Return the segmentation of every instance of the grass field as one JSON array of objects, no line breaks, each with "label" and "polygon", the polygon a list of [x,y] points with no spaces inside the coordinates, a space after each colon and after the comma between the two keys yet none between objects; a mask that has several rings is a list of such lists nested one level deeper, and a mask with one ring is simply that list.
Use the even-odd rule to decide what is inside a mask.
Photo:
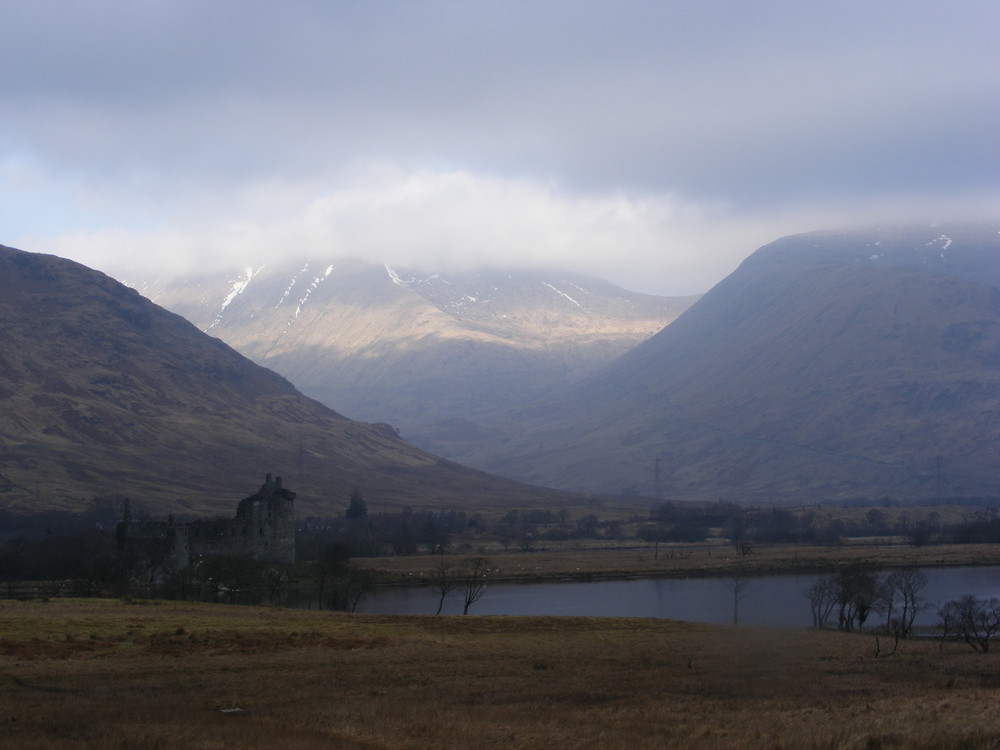
[{"label": "grass field", "polygon": [[875,657],[873,637],[816,631],[728,628],[658,620],[599,618],[389,617],[184,603],[132,604],[106,600],[0,601],[0,747],[21,748],[624,748],[1000,748],[1000,662],[995,655],[980,656],[961,643],[904,642],[893,657]]},{"label": "grass field", "polygon": [[[1000,545],[986,544],[909,546],[904,544],[886,544],[884,540],[872,542],[857,540],[851,544],[831,546],[807,545],[757,545],[751,555],[739,555],[730,544],[661,545],[658,549],[632,541],[616,543],[575,540],[571,542],[550,543],[535,551],[505,550],[497,544],[476,549],[475,554],[487,554],[500,572],[501,579],[514,581],[629,577],[723,575],[738,571],[745,574],[824,573],[846,565],[864,565],[878,570],[899,567],[941,567],[965,565],[1000,565]],[[412,555],[355,559],[356,564],[377,570],[384,581],[400,583],[425,581],[439,562],[461,560],[461,555]]]}]

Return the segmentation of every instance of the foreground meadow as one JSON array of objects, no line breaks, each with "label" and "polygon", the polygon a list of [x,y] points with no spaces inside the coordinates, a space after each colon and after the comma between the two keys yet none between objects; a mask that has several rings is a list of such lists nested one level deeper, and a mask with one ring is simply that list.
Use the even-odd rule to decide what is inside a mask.
[{"label": "foreground meadow", "polygon": [[128,603],[105,600],[0,601],[0,747],[40,748],[672,748],[1000,748],[1000,724],[995,713],[1000,692],[1000,663],[994,655],[981,656],[959,643],[903,642],[894,657],[875,657],[874,638],[830,632],[717,627],[660,620],[599,618],[391,617],[186,603]]}]

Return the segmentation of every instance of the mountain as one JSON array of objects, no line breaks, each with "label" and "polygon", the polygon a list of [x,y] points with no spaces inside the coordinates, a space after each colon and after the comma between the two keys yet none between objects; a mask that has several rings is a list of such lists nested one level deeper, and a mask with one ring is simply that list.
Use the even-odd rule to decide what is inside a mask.
[{"label": "mountain", "polygon": [[431,274],[343,259],[283,261],[230,273],[164,281],[126,281],[153,300],[228,343],[249,358],[288,377],[307,394],[354,418],[393,423],[409,441],[445,455],[481,431],[476,419],[487,410],[500,413],[549,392],[562,389],[650,336],[679,315],[695,298],[666,298],[628,292],[609,283],[578,274],[534,271],[482,271],[459,274]]},{"label": "mountain", "polygon": [[126,496],[153,513],[231,514],[234,503],[258,485],[266,472],[285,477],[285,486],[297,492],[299,513],[341,513],[353,488],[361,487],[372,510],[438,507],[479,509],[566,502],[567,496],[489,476],[432,456],[401,440],[388,425],[354,422],[298,392],[285,378],[246,359],[230,347],[108,277],[71,261],[0,246],[0,507],[16,511],[77,510],[97,494]]},{"label": "mountain", "polygon": [[965,225],[806,234],[783,238],[759,250],[668,327],[558,398],[535,402],[519,413],[520,429],[493,435],[465,454],[464,462],[522,480],[578,490],[655,494],[672,497],[761,501],[814,501],[866,497],[923,500],[1000,494],[1000,225]]}]

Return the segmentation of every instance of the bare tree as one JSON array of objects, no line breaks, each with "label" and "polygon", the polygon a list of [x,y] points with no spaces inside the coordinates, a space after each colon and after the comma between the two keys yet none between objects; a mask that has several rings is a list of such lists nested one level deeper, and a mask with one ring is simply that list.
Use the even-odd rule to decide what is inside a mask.
[{"label": "bare tree", "polygon": [[460,582],[453,573],[452,563],[442,560],[435,567],[431,573],[431,580],[434,587],[439,596],[439,602],[437,610],[434,614],[440,614],[443,608],[443,603],[448,594],[457,588]]},{"label": "bare tree", "polygon": [[485,595],[489,578],[497,572],[492,567],[491,561],[485,557],[477,557],[465,560],[463,564],[462,577],[460,583],[464,601],[463,615],[467,614],[470,606],[481,599]]},{"label": "bare tree", "polygon": [[837,587],[834,577],[823,577],[814,582],[804,593],[810,602],[813,624],[814,628],[823,628],[837,602]]},{"label": "bare tree", "polygon": [[926,575],[918,569],[909,568],[896,570],[887,575],[879,587],[876,605],[876,610],[885,614],[885,632],[899,639],[906,639],[912,630],[917,614],[927,607],[919,594],[928,584]]},{"label": "bare tree", "polygon": [[939,626],[941,633],[939,644],[939,651],[943,651],[944,642],[956,631],[956,620],[958,616],[958,609],[955,605],[955,600],[946,603],[939,608],[938,613],[940,620]]},{"label": "bare tree", "polygon": [[947,602],[939,611],[943,633],[942,640],[953,634],[961,638],[978,652],[984,654],[989,652],[991,638],[1000,631],[1000,599],[994,598],[982,601],[971,595],[966,595],[958,599]]},{"label": "bare tree", "polygon": [[[323,609],[325,597],[329,592],[331,608],[337,609],[339,604],[337,597],[337,582],[344,574],[350,565],[349,550],[345,544],[334,542],[326,545],[314,565],[315,576],[317,584],[317,600],[319,609]],[[328,591],[327,583],[332,583],[331,590]]]},{"label": "bare tree", "polygon": [[886,518],[885,513],[877,508],[873,508],[864,515],[869,528],[869,533],[874,536],[883,535],[886,530]]},{"label": "bare tree", "polygon": [[852,567],[841,570],[834,579],[837,595],[839,629],[850,632],[856,629],[860,632],[875,604],[878,588],[878,579],[874,572],[862,567]]},{"label": "bare tree", "polygon": [[327,545],[314,565],[317,587],[317,597],[319,608],[323,609],[325,599],[331,609],[336,609],[354,611],[367,594],[374,590],[377,580],[376,571],[351,564],[348,547],[341,543],[335,542]]},{"label": "bare tree", "polygon": [[349,565],[344,573],[341,585],[343,589],[343,598],[350,612],[354,612],[359,604],[367,594],[374,590],[377,582],[377,574],[374,570],[353,565]]},{"label": "bare tree", "polygon": [[749,587],[752,580],[741,571],[737,571],[726,579],[725,584],[726,588],[732,593],[733,599],[733,624],[738,626],[739,618],[739,606],[743,599],[751,593]]}]

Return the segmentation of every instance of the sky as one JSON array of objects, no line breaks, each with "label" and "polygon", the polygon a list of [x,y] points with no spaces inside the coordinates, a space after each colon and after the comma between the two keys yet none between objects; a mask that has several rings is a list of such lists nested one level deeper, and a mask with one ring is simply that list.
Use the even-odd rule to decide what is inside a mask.
[{"label": "sky", "polygon": [[0,244],[71,258],[114,275],[165,275],[261,264],[280,256],[355,257],[433,271],[464,270],[481,266],[564,268],[597,275],[636,291],[666,294],[704,293],[759,246],[790,233],[862,225],[1000,218],[1000,4],[993,0],[604,0],[266,0],[0,0]]}]

